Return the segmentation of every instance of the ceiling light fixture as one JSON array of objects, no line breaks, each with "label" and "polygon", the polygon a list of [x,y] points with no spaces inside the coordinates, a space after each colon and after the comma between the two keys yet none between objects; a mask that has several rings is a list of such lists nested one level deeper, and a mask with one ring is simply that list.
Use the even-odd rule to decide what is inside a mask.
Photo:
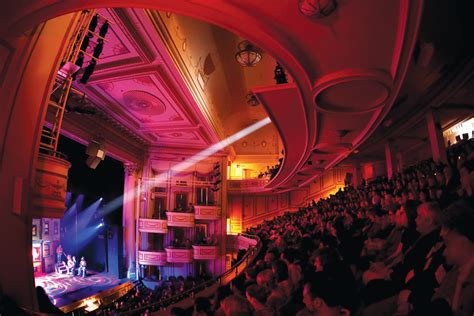
[{"label": "ceiling light fixture", "polygon": [[299,0],[298,5],[300,12],[304,15],[308,17],[312,17],[319,18],[326,17],[335,11],[338,5],[337,0]]},{"label": "ceiling light fixture", "polygon": [[255,96],[254,94],[250,93],[246,95],[247,99],[247,104],[251,106],[255,106],[259,105],[259,101],[258,100]]},{"label": "ceiling light fixture", "polygon": [[253,67],[261,61],[262,57],[262,55],[258,49],[249,42],[245,40],[238,44],[238,51],[235,56],[236,61],[242,66],[247,67]]}]

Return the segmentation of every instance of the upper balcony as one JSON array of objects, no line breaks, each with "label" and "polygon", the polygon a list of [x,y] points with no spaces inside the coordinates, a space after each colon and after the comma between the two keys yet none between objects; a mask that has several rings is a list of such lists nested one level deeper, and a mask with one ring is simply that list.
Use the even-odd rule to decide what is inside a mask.
[{"label": "upper balcony", "polygon": [[198,220],[217,220],[221,219],[222,215],[222,211],[221,206],[201,205],[196,205],[194,206],[195,214],[195,219]]},{"label": "upper balcony", "polygon": [[193,260],[193,249],[183,248],[165,248],[167,258],[167,262],[172,263],[191,263]]},{"label": "upper balcony", "polygon": [[229,193],[239,194],[240,193],[251,193],[261,192],[270,190],[264,187],[268,184],[268,179],[262,179],[258,178],[256,179],[233,180],[228,180],[227,188]]},{"label": "upper balcony", "polygon": [[167,261],[167,253],[162,251],[143,251],[139,250],[138,253],[138,261],[140,265],[145,265],[162,266],[166,265]]},{"label": "upper balcony", "polygon": [[215,245],[216,246],[204,245],[193,245],[193,256],[195,260],[213,260],[218,259],[219,255],[219,246]]},{"label": "upper balcony", "polygon": [[182,227],[191,228],[195,226],[195,214],[193,213],[177,212],[166,212],[167,216],[167,217],[168,226],[178,227]]},{"label": "upper balcony", "polygon": [[139,221],[139,232],[156,233],[164,234],[168,233],[168,220],[164,219],[158,219],[140,218]]}]

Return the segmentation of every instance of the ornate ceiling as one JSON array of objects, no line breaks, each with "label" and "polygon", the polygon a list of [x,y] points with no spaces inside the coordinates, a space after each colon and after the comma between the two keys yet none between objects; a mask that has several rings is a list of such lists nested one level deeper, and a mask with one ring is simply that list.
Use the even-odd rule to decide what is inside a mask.
[{"label": "ornate ceiling", "polygon": [[[424,6],[428,1],[397,0],[393,1],[366,0],[354,1],[339,0],[337,10],[329,17],[318,19],[305,17],[298,9],[297,1],[284,1],[273,3],[243,0],[235,1],[203,0],[188,1],[110,0],[87,0],[64,2],[52,2],[46,5],[34,0],[24,0],[18,8],[8,5],[5,11],[13,14],[0,21],[0,29],[23,30],[53,16],[89,7],[119,6],[149,8],[108,10],[103,14],[108,14],[115,24],[102,59],[86,87],[81,87],[100,108],[143,137],[151,144],[169,147],[189,146],[204,147],[268,115],[274,124],[235,145],[233,150],[246,154],[261,154],[278,153],[282,146],[285,150],[285,158],[279,173],[268,185],[268,189],[284,190],[306,185],[323,171],[342,161],[370,137],[387,116],[400,94],[417,90],[403,85],[413,57]],[[242,38],[251,41],[265,51],[262,63],[251,69],[240,69],[233,58],[237,44]],[[278,60],[291,75],[288,85],[275,85],[273,81],[274,59]],[[250,108],[245,102],[245,96],[251,90],[262,105]],[[425,84],[413,76],[408,76],[416,83]]]},{"label": "ornate ceiling", "polygon": [[76,88],[86,93],[96,106],[146,140],[150,146],[155,145],[169,147],[176,147],[185,146],[193,148],[204,148],[217,141],[217,137],[200,110],[173,63],[159,36],[153,28],[150,21],[142,9],[102,9],[97,12],[112,21],[111,31],[107,34],[103,52],[97,67],[87,84],[75,83]]}]

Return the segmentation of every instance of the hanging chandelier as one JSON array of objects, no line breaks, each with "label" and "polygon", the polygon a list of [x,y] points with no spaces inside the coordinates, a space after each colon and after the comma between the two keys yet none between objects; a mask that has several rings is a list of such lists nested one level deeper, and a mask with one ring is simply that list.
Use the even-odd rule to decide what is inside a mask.
[{"label": "hanging chandelier", "polygon": [[247,99],[247,104],[251,106],[255,106],[259,105],[259,101],[258,100],[253,93],[248,93],[246,97]]},{"label": "hanging chandelier", "polygon": [[320,18],[328,16],[336,10],[338,4],[337,0],[298,0],[298,7],[301,13],[307,17],[311,17]]},{"label": "hanging chandelier", "polygon": [[236,61],[242,66],[247,67],[253,67],[257,64],[259,63],[262,58],[262,56],[258,49],[249,42],[245,40],[245,41],[240,42],[238,45],[238,51],[235,56]]}]

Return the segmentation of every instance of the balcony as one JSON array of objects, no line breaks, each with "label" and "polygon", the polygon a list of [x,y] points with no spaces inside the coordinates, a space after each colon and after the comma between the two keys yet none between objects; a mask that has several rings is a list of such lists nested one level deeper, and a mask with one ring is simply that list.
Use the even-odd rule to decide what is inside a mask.
[{"label": "balcony", "polygon": [[195,260],[213,260],[218,259],[219,255],[219,248],[218,246],[198,245],[193,245],[193,256]]},{"label": "balcony", "polygon": [[179,227],[194,227],[194,221],[195,217],[194,213],[173,212],[166,212],[168,220],[168,226]]},{"label": "balcony", "polygon": [[228,192],[232,194],[255,192],[259,192],[270,191],[264,187],[267,185],[268,181],[267,179],[262,179],[258,178],[260,179],[255,179],[233,180],[228,180],[227,183]]},{"label": "balcony", "polygon": [[168,231],[168,222],[165,218],[165,220],[161,219],[156,219],[140,218],[139,221],[139,231],[141,232],[154,233],[166,234]]},{"label": "balcony", "polygon": [[165,266],[167,262],[167,253],[162,251],[138,251],[138,260],[140,265]]},{"label": "balcony", "polygon": [[217,220],[221,219],[221,207],[219,206],[210,206],[200,205],[196,205],[194,206],[195,214],[195,219],[198,220]]},{"label": "balcony", "polygon": [[250,238],[245,236],[241,234],[237,238],[236,244],[238,249],[248,249],[251,247],[255,247],[257,244],[257,240],[254,238]]},{"label": "balcony", "polygon": [[167,248],[165,249],[166,253],[166,257],[167,262],[172,263],[191,263],[193,260],[193,251],[192,249],[180,248]]}]

